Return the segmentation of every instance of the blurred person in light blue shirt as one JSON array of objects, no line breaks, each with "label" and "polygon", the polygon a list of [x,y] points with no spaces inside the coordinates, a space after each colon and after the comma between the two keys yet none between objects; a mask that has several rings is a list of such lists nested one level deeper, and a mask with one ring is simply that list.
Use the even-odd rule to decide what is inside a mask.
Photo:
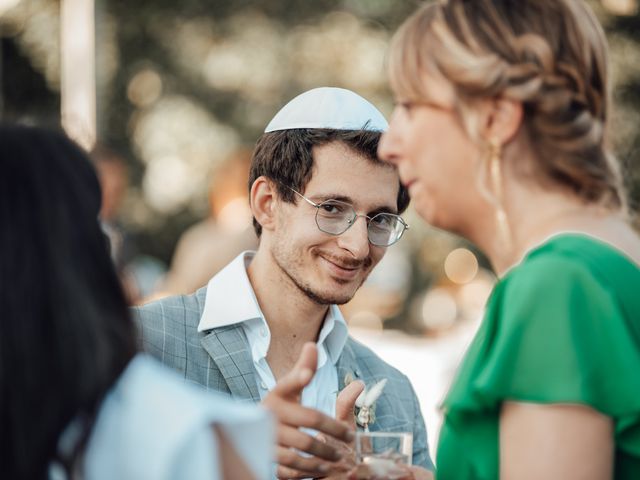
[{"label": "blurred person in light blue shirt", "polygon": [[96,174],[83,151],[61,134],[31,127],[0,126],[0,393],[0,472],[10,479],[61,479],[82,478],[90,480],[235,479],[267,479],[270,473],[274,429],[267,413],[257,407],[237,404],[219,394],[208,393],[184,380],[146,355],[137,353],[134,325],[130,319],[122,289],[109,256],[107,240],[99,225],[100,191]]}]

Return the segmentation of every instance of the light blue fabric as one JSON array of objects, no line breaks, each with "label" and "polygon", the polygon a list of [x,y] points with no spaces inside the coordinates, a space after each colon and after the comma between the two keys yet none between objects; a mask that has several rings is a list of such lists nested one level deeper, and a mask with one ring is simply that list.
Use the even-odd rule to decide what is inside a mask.
[{"label": "light blue fabric", "polygon": [[269,478],[273,452],[273,426],[266,412],[255,406],[238,404],[224,395],[208,392],[188,383],[146,355],[140,354],[133,359],[102,404],[85,453],[82,478],[90,480],[119,480],[220,479],[216,440],[211,429],[213,424],[222,427],[240,456],[259,479]]}]

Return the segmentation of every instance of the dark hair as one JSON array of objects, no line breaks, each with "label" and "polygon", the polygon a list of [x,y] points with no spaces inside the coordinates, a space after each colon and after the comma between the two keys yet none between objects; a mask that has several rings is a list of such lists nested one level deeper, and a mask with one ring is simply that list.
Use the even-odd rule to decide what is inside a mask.
[{"label": "dark hair", "polygon": [[[105,237],[97,220],[100,203],[99,184],[92,166],[82,150],[62,134],[31,127],[0,125],[0,425],[0,469],[7,478],[18,479],[47,478],[48,463],[58,459],[70,472],[86,443],[99,403],[136,352],[135,329],[128,313],[125,297],[111,262]],[[82,433],[76,448],[67,459],[56,457],[59,437],[71,420],[81,419]]]},{"label": "dark hair", "polygon": [[[263,134],[257,142],[253,155],[251,163],[248,186],[250,190],[255,180],[260,176],[264,176],[274,181],[280,198],[289,203],[295,203],[297,199],[294,193],[288,189],[285,185],[304,193],[305,187],[312,178],[313,162],[312,148],[335,142],[342,143],[374,164],[395,168],[377,158],[377,150],[382,132],[367,130],[302,129],[288,129]],[[402,213],[407,207],[410,201],[406,188],[400,183],[397,201],[398,213]],[[253,225],[257,235],[261,235],[261,226],[254,217]]]}]

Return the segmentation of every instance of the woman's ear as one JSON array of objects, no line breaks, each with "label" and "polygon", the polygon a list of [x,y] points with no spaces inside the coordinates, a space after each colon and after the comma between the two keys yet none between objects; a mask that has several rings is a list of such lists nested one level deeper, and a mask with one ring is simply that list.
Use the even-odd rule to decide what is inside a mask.
[{"label": "woman's ear", "polygon": [[481,131],[483,138],[488,139],[492,139],[502,145],[509,143],[517,134],[523,121],[523,106],[521,102],[503,98],[497,98],[487,103]]},{"label": "woman's ear", "polygon": [[252,184],[250,192],[250,206],[253,216],[262,227],[263,230],[272,230],[275,224],[275,205],[277,198],[277,192],[274,183],[264,176],[260,176]]}]

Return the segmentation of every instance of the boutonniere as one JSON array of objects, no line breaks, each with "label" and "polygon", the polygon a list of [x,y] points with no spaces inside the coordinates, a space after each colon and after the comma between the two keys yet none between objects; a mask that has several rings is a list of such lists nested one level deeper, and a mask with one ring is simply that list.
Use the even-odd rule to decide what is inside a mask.
[{"label": "boutonniere", "polygon": [[369,431],[369,425],[372,425],[375,421],[375,403],[381,394],[387,382],[387,379],[382,379],[371,386],[364,389],[355,402],[355,409],[354,414],[356,418],[356,423],[362,427],[363,427],[364,431]]}]

